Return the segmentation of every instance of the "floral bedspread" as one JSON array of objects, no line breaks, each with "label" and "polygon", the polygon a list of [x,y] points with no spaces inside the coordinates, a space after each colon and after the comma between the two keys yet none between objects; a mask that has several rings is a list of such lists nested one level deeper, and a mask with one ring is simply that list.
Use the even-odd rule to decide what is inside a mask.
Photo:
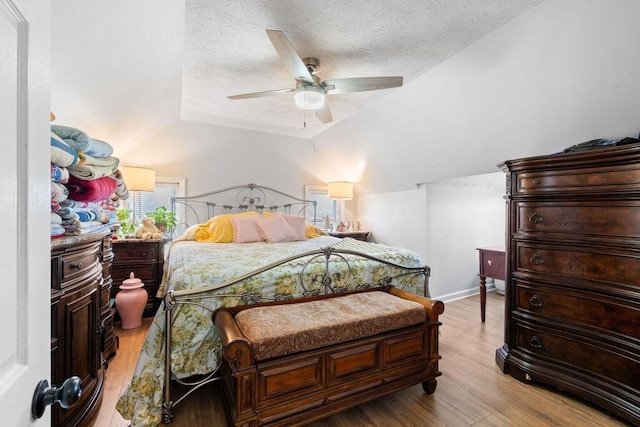
[{"label": "floral bedspread", "polygon": [[[218,287],[197,302],[210,309],[191,304],[179,304],[173,311],[174,318],[172,340],[172,370],[175,377],[182,378],[215,371],[221,359],[221,346],[219,337],[212,323],[212,310],[222,306],[234,306],[302,295],[305,289],[316,289],[321,285],[315,282],[316,273],[324,270],[326,259],[322,256],[310,261],[301,282],[299,273],[309,258],[295,261],[275,268],[233,285]],[[167,258],[161,290],[189,290],[219,284],[291,256],[329,246],[360,251],[403,266],[423,266],[422,262],[416,254],[406,250],[347,239],[342,240],[327,236],[302,241],[272,244],[268,243],[223,244],[188,241],[174,241]],[[118,402],[117,409],[134,426],[155,426],[161,424],[164,376],[165,312],[162,305],[153,321],[143,347],[130,385]],[[345,255],[351,267],[350,273],[345,263],[330,264],[333,286],[353,289],[363,283],[375,283],[381,279],[394,274],[394,268],[350,255]],[[419,295],[423,294],[423,283],[418,277],[406,277],[396,286]]]}]

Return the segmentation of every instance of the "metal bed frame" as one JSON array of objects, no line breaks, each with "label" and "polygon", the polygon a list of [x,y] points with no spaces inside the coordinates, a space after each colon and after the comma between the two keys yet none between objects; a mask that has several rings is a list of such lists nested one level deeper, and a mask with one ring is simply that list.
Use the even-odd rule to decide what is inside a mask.
[{"label": "metal bed frame", "polygon": [[[278,261],[228,281],[197,289],[176,291],[172,290],[166,292],[163,298],[163,309],[165,313],[165,374],[163,396],[162,423],[169,423],[173,421],[175,407],[196,390],[219,379],[217,375],[220,364],[214,371],[194,378],[179,379],[171,370],[172,352],[172,327],[177,308],[181,305],[189,304],[198,306],[212,313],[214,310],[204,304],[203,300],[215,298],[237,297],[245,304],[251,304],[267,301],[256,294],[246,293],[240,295],[228,294],[212,294],[214,290],[232,286],[275,268],[297,260],[306,259],[297,275],[298,282],[303,291],[301,295],[277,295],[269,300],[278,300],[340,292],[350,289],[362,289],[392,284],[401,289],[417,277],[422,283],[424,297],[430,295],[428,289],[430,270],[427,265],[411,267],[401,265],[353,250],[329,247],[303,253]],[[214,215],[216,208],[221,208],[223,213],[240,212],[250,210],[275,212],[282,208],[285,213],[291,213],[291,209],[297,207],[297,214],[302,213],[308,208],[312,208],[314,220],[316,213],[316,202],[302,199],[266,187],[250,184],[222,189],[191,197],[176,197],[172,199],[172,209],[177,204],[183,204],[192,210],[195,219],[199,222],[200,214],[189,204],[194,202],[205,207],[208,218]],[[364,283],[360,280],[355,287],[351,264],[348,256],[359,257],[398,269],[399,273],[392,276],[385,277],[375,283]],[[201,200],[230,191],[238,191],[235,205],[215,203]],[[286,203],[280,206],[265,206],[266,192],[271,192],[290,199],[292,203]],[[306,274],[307,267],[318,259],[323,260],[323,271],[312,274]],[[189,389],[176,400],[172,395],[172,381]],[[344,263],[345,268],[336,272],[335,265],[330,262]]]}]

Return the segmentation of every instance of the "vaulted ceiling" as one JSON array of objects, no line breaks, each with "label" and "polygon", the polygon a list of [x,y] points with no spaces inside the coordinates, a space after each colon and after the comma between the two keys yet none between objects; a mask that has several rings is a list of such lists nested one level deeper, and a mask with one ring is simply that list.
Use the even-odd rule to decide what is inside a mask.
[{"label": "vaulted ceiling", "polygon": [[353,114],[367,104],[378,100],[397,88],[366,92],[327,95],[334,122],[323,124],[310,112],[295,107],[292,93],[250,99],[230,100],[228,96],[251,92],[295,88],[295,82],[265,33],[267,29],[282,30],[301,57],[313,57],[322,61],[318,73],[322,79],[380,76],[403,76],[405,85],[455,53],[541,1],[539,0],[392,0],[382,1],[360,0],[264,0],[236,1],[186,0],[186,22],[184,56],[182,68],[182,99],[181,116],[183,120],[249,129],[292,136],[307,137],[310,126],[318,134]]}]

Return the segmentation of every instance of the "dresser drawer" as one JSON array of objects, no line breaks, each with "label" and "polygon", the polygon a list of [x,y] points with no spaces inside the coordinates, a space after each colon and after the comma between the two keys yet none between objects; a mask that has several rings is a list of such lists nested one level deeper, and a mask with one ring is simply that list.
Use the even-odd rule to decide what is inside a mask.
[{"label": "dresser drawer", "polygon": [[606,333],[615,333],[635,339],[640,339],[640,301],[630,301],[622,299],[609,297],[599,293],[571,290],[559,287],[533,284],[515,281],[516,297],[516,310],[522,313],[545,317],[562,322],[570,322],[590,328],[596,328]]},{"label": "dresser drawer", "polygon": [[636,241],[640,240],[640,202],[632,201],[612,201],[608,202],[554,202],[546,203],[520,202],[516,204],[516,233],[560,233],[574,236],[573,238],[583,239],[590,237],[613,237]]},{"label": "dresser drawer", "polygon": [[125,280],[130,278],[130,273],[133,272],[136,278],[141,279],[145,284],[149,281],[155,281],[159,279],[157,272],[157,266],[155,265],[142,265],[120,266],[113,268],[111,277],[114,283],[118,286]]},{"label": "dresser drawer", "polygon": [[515,321],[516,351],[523,353],[525,360],[538,359],[535,363],[542,361],[553,365],[556,369],[563,367],[574,372],[574,376],[584,376],[590,384],[598,380],[608,383],[614,383],[618,388],[622,385],[631,393],[637,396],[640,391],[640,375],[637,375],[640,364],[640,358],[638,354],[631,351],[624,351],[612,346],[604,345],[601,341],[559,331],[549,328]]},{"label": "dresser drawer", "polygon": [[627,251],[594,247],[581,247],[536,245],[520,242],[515,242],[516,264],[516,273],[536,273],[567,278],[604,282],[611,284],[624,284],[628,285],[637,291],[640,291],[640,259],[637,254]]},{"label": "dresser drawer", "polygon": [[523,172],[516,173],[514,193],[519,194],[543,194],[567,192],[568,193],[620,192],[634,190],[640,190],[640,163],[622,165],[599,167]]},{"label": "dresser drawer", "polygon": [[501,280],[505,279],[505,251],[493,251],[485,249],[480,249],[479,256],[479,275],[494,278]]},{"label": "dresser drawer", "polygon": [[154,261],[158,259],[159,250],[157,244],[135,243],[117,243],[116,256],[119,262],[138,262],[146,260]]},{"label": "dresser drawer", "polygon": [[102,267],[100,263],[100,245],[95,245],[89,249],[77,252],[78,253],[70,253],[62,255],[61,260],[62,268],[61,287],[64,287],[76,281],[93,275],[97,269],[102,271]]}]

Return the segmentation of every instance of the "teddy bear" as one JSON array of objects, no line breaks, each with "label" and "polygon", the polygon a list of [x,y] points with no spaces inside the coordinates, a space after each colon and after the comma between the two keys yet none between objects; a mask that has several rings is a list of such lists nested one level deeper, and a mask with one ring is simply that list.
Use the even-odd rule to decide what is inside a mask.
[{"label": "teddy bear", "polygon": [[142,219],[142,225],[136,232],[136,237],[147,240],[148,239],[163,239],[163,234],[155,225],[155,220],[152,218],[146,217]]}]

